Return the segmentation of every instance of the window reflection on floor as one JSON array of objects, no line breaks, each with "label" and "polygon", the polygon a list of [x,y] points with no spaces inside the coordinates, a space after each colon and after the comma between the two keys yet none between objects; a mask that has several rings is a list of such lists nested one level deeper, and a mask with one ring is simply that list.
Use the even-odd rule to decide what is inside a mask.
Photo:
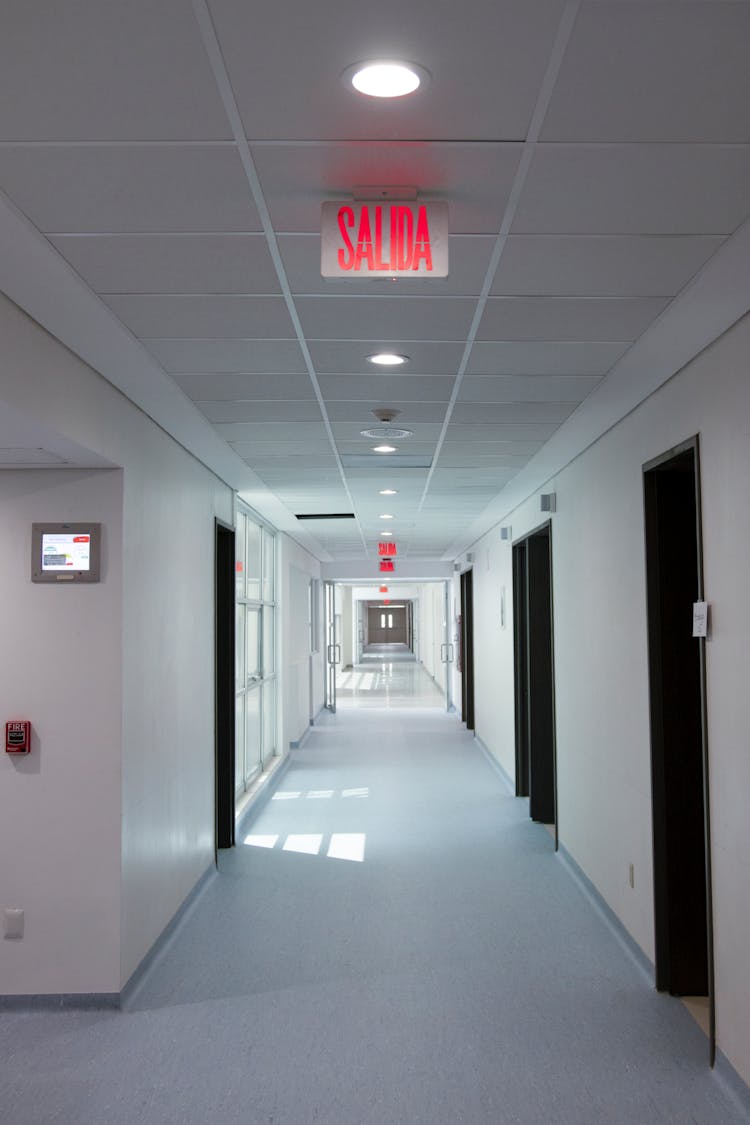
[{"label": "window reflection on floor", "polygon": [[445,695],[420,663],[416,662],[412,657],[411,661],[370,661],[338,670],[336,679],[337,707],[347,708],[352,707],[392,706],[405,707],[445,707]]},{"label": "window reflection on floor", "polygon": [[[366,841],[366,832],[332,832],[288,833],[283,833],[252,833],[245,836],[243,843],[249,847],[311,855],[352,862],[364,862]],[[280,790],[273,794],[271,801],[318,800],[366,800],[370,794],[370,787],[361,786],[342,789]]]}]

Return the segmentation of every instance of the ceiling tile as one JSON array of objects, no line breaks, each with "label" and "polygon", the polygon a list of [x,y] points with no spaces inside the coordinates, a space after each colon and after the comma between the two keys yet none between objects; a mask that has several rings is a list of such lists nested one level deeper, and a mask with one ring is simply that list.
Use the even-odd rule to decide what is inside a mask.
[{"label": "ceiling tile", "polygon": [[511,236],[507,239],[491,291],[493,295],[585,296],[613,297],[648,296],[673,296],[684,286],[725,240],[720,236],[620,236]]},{"label": "ceiling tile", "polygon": [[321,412],[317,401],[255,401],[228,401],[202,402],[198,404],[201,411],[213,423],[252,422],[264,425],[270,423],[296,424],[309,422],[318,424],[321,420]]},{"label": "ceiling tile", "polygon": [[198,145],[101,145],[32,146],[0,145],[0,183],[6,193],[40,230],[46,233],[257,232],[261,226],[235,146]]},{"label": "ceiling tile", "polygon": [[586,341],[635,340],[668,304],[666,298],[594,298],[496,297],[488,299],[477,335],[477,340],[516,341],[544,340],[567,341]]},{"label": "ceiling tile", "polygon": [[583,4],[579,13],[544,123],[542,139],[557,141],[671,141],[750,142],[750,6],[742,3],[674,3]]},{"label": "ceiling tile", "polygon": [[269,404],[268,400],[276,400],[283,411],[286,401],[308,400],[307,405],[319,411],[312,384],[308,375],[240,374],[227,374],[185,373],[172,376],[189,397],[200,403],[246,401],[262,400]]},{"label": "ceiling tile", "polygon": [[416,297],[411,298],[385,297],[371,298],[368,302],[356,297],[299,297],[295,302],[306,336],[316,340],[371,340],[374,335],[382,340],[397,338],[406,341],[454,341],[463,339],[467,334],[476,305],[475,301],[469,298],[448,299]]},{"label": "ceiling tile", "polygon": [[370,409],[380,406],[384,407],[408,403],[435,402],[448,403],[454,383],[454,378],[440,377],[431,378],[426,376],[414,377],[372,376],[367,378],[341,375],[320,375],[319,382],[323,395],[327,403],[333,400],[350,402],[361,401],[367,403]]},{"label": "ceiling tile", "polygon": [[536,149],[514,221],[511,233],[680,235],[732,233],[750,212],[750,148],[714,145],[601,145],[595,146],[540,145]]},{"label": "ceiling tile", "polygon": [[288,233],[315,233],[321,230],[321,205],[325,200],[350,199],[355,186],[404,186],[416,188],[424,199],[445,200],[449,205],[449,229],[452,234],[496,234],[499,230],[521,154],[520,144],[395,142],[379,140],[365,146],[354,142],[253,145],[253,155],[275,230]]},{"label": "ceiling tile", "polygon": [[330,443],[323,421],[314,422],[286,422],[280,423],[235,421],[227,423],[215,422],[215,428],[229,442],[246,440],[256,442],[259,446],[275,444],[289,446],[293,449],[296,443],[312,449],[319,444],[330,449]]},{"label": "ceiling tile", "polygon": [[280,292],[279,282],[263,235],[213,234],[175,234],[171,235],[62,235],[50,240],[92,288],[99,293],[211,293],[252,293],[275,294]]},{"label": "ceiling tile", "polygon": [[472,348],[467,371],[469,375],[583,375],[604,375],[629,347],[628,341],[608,341],[572,342],[568,341],[540,342],[532,339],[522,342],[476,342]]},{"label": "ceiling tile", "polygon": [[476,427],[478,439],[482,437],[485,425],[500,423],[531,422],[560,423],[569,417],[577,404],[556,402],[526,403],[522,402],[506,404],[479,404],[457,403],[452,414],[452,421],[448,428],[448,437],[457,425]]},{"label": "ceiling tile", "polygon": [[291,339],[294,335],[292,322],[283,297],[262,296],[214,295],[111,294],[103,298],[118,316],[138,337],[151,339],[200,338],[228,339],[239,338]]},{"label": "ceiling tile", "polygon": [[[455,376],[461,361],[464,348],[464,343],[418,341],[390,338],[386,336],[379,339],[357,340],[313,340],[310,344],[310,351],[316,371],[320,374],[342,374],[350,376],[354,373],[365,375],[372,385],[381,384],[387,379],[404,381],[413,375]],[[368,363],[366,357],[384,350],[407,355],[410,359],[397,375],[388,373],[387,369]],[[420,396],[425,384],[414,384],[415,393]]]},{"label": "ceiling tile", "polygon": [[164,367],[167,372],[192,373],[216,372],[221,373],[263,374],[274,372],[284,375],[306,372],[305,366],[300,347],[296,340],[277,340],[157,339],[143,340],[149,351]]},{"label": "ceiling tile", "polygon": [[[496,443],[515,440],[546,441],[558,427],[559,421],[548,423],[536,422],[532,423],[522,422],[498,423],[483,425],[465,425],[452,423],[448,426],[444,445],[449,448],[452,443],[467,442],[478,454],[485,451],[489,453],[494,452],[492,448],[484,448]],[[504,452],[498,448],[497,452]]]},{"label": "ceiling tile", "polygon": [[[324,0],[312,7],[281,9],[250,6],[240,0],[212,0],[211,9],[248,137],[297,138],[353,137],[359,139],[430,137],[521,138],[525,135],[562,11],[562,0],[503,0],[472,0],[470,19],[459,8],[441,6],[438,17],[431,0],[382,0],[375,6],[363,0],[350,0],[345,6]],[[411,58],[428,70],[434,79],[412,97],[385,105],[343,87],[340,76],[345,68],[363,58]],[[286,71],[284,94],[269,99],[269,91],[277,89],[279,59],[295,61]]]},{"label": "ceiling tile", "polygon": [[0,41],[0,140],[38,140],[216,139],[229,137],[229,128],[192,12],[184,0],[129,0],[125,5],[83,0],[61,5],[57,0],[4,0]]},{"label": "ceiling tile", "polygon": [[600,382],[600,376],[569,376],[563,375],[547,376],[523,375],[522,376],[474,377],[468,376],[463,378],[457,402],[475,403],[565,402],[576,403],[582,401]]}]

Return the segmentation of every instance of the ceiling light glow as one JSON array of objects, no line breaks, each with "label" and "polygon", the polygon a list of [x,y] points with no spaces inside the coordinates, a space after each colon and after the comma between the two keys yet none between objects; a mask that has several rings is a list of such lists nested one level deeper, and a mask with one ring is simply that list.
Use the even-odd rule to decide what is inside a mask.
[{"label": "ceiling light glow", "polygon": [[398,490],[388,489],[384,489],[379,491],[379,495],[396,495]]},{"label": "ceiling light glow", "polygon": [[396,98],[405,96],[417,90],[426,76],[426,72],[421,67],[396,60],[372,60],[357,64],[347,69],[344,76],[358,92],[372,97],[385,98]]},{"label": "ceiling light glow", "polygon": [[398,448],[388,445],[380,445],[376,447],[373,447],[373,451],[377,453],[389,453],[396,452]]},{"label": "ceiling light glow", "polygon": [[409,357],[403,354],[383,352],[370,355],[366,357],[369,362],[381,366],[399,366],[408,363]]},{"label": "ceiling light glow", "polygon": [[388,530],[381,530],[380,532],[380,536],[383,537],[392,537],[394,533],[392,531]]},{"label": "ceiling light glow", "polygon": [[389,514],[385,513],[387,514],[380,514],[379,518],[382,519],[387,519],[389,520],[394,518],[393,514]]}]

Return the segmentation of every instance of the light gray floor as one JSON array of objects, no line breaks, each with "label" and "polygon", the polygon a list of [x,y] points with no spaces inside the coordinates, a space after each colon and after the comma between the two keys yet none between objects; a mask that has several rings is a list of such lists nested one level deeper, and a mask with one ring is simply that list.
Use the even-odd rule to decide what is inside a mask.
[{"label": "light gray floor", "polygon": [[457,720],[435,706],[393,706],[355,706],[323,719],[294,757],[275,797],[252,821],[155,965],[126,1013],[9,1013],[0,1017],[0,1120],[5,1125],[313,1125],[606,1125],[610,1123],[734,1125],[747,1120],[708,1069],[705,1037],[679,1002],[657,994],[555,857],[548,832],[528,820],[526,802],[514,799]]}]

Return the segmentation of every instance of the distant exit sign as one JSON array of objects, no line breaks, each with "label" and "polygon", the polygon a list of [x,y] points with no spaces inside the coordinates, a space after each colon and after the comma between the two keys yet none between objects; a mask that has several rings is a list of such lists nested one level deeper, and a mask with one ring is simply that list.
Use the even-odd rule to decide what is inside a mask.
[{"label": "distant exit sign", "polygon": [[423,203],[412,201],[368,201],[356,200],[349,202],[326,202],[322,204],[321,245],[321,273],[324,278],[448,277],[448,203]]}]

